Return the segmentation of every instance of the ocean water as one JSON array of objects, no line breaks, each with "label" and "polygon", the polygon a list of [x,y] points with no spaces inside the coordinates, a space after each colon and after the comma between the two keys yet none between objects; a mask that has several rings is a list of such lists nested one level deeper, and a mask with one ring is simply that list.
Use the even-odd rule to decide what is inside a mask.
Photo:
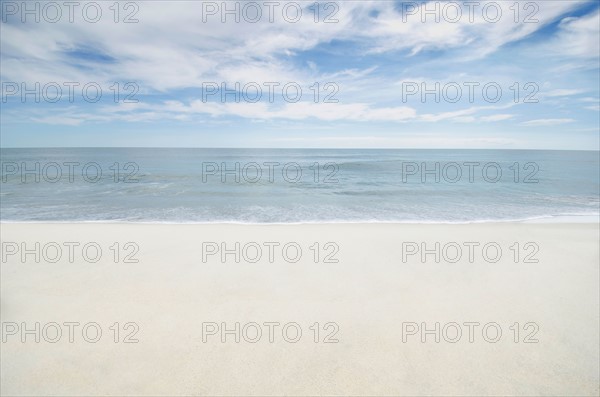
[{"label": "ocean water", "polygon": [[4,222],[104,222],[210,223],[217,222],[254,223],[371,222],[446,222],[453,223],[536,219],[569,215],[599,216],[600,212],[599,151],[453,150],[235,149],[70,148],[47,149],[0,149],[2,176],[0,184],[0,220]]}]

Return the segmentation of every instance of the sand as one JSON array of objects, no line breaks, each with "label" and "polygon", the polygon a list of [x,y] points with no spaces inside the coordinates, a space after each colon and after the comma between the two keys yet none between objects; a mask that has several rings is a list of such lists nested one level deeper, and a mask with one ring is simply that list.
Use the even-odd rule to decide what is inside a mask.
[{"label": "sand", "polygon": [[[1,303],[1,395],[33,395],[89,396],[164,395],[544,395],[583,396],[599,394],[599,224],[500,223],[459,225],[360,224],[278,225],[2,224]],[[239,264],[234,255],[209,254],[224,241],[231,250],[240,242]],[[434,253],[408,255],[424,242],[431,251],[439,241],[439,264]],[[21,258],[22,247],[39,252],[38,264],[33,252]],[[457,247],[462,249],[462,258],[455,261]],[[103,252],[94,264],[97,246]],[[259,246],[263,255],[253,264]],[[67,243],[72,243],[72,264]],[[303,254],[295,259],[298,245]],[[274,250],[270,264],[269,245]],[[58,246],[63,255],[56,259]],[[496,259],[497,246],[503,251]]]}]

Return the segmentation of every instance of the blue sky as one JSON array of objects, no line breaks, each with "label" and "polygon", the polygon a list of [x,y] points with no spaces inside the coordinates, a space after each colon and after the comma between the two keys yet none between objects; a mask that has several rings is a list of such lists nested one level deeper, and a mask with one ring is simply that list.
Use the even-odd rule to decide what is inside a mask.
[{"label": "blue sky", "polygon": [[[223,23],[222,2],[162,1],[122,2],[116,22],[112,1],[98,1],[102,14],[94,24],[82,17],[82,9],[75,9],[70,23],[66,7],[61,9],[62,17],[53,24],[54,10],[40,2],[40,21],[36,22],[33,14],[23,15],[20,2],[2,1],[1,44],[2,118],[1,147],[114,146],[163,147],[303,147],[573,149],[599,150],[599,59],[600,21],[598,1],[550,1],[529,2],[481,1],[470,10],[465,2],[420,2],[368,1],[322,2],[317,23],[311,2],[277,2],[270,21],[263,1],[255,2],[263,14],[258,23],[247,22],[256,15],[242,12],[243,2],[239,2],[240,23],[228,15]],[[224,98],[206,89],[223,85],[234,91],[237,83],[250,89],[237,103],[231,93]],[[102,89],[102,97],[95,104],[84,101],[81,86],[92,83]],[[31,90],[38,84],[49,89],[37,104],[33,95],[21,96],[23,86]],[[294,24],[290,19],[299,4],[303,14]],[[255,102],[250,100],[257,85],[262,91],[262,98]],[[291,104],[295,86],[302,88],[302,96]],[[54,103],[55,89],[51,83],[62,87],[62,96]],[[423,11],[440,9],[438,22]],[[422,88],[439,92],[439,102],[433,93],[421,98]],[[77,83],[71,102],[68,93],[68,82]],[[280,88],[292,85],[291,95],[285,98]],[[135,103],[124,103],[124,98],[135,91]],[[275,84],[273,100],[268,100],[270,83]],[[333,94],[334,103],[323,103],[326,94]],[[315,83],[319,83],[319,99],[315,102]],[[116,82],[119,86],[119,101],[115,103]],[[287,21],[283,14],[284,5],[289,12]],[[330,23],[323,23],[324,17],[331,14]],[[132,23],[122,23],[129,14]]]}]

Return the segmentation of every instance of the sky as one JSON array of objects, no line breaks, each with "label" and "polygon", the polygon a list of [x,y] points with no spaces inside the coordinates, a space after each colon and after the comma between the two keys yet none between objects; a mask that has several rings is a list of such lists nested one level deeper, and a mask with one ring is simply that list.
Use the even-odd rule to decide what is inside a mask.
[{"label": "sky", "polygon": [[325,1],[133,1],[27,2],[2,0],[0,29],[1,147],[128,147],[443,148],[600,150],[600,17],[598,1],[479,1],[475,2]]}]

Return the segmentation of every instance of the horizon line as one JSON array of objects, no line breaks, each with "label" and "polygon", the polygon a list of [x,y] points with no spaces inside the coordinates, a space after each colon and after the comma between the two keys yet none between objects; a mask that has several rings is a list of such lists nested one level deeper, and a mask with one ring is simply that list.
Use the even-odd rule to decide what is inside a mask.
[{"label": "horizon line", "polygon": [[164,146],[160,147],[156,146],[56,146],[24,147],[6,147],[0,146],[0,150],[7,149],[225,149],[229,150],[233,149],[238,150],[443,150],[447,151],[456,150],[493,150],[516,151],[570,151],[593,152],[600,152],[600,149],[542,149],[520,148],[444,148],[400,147],[364,148],[312,147],[199,147],[177,146]]}]

